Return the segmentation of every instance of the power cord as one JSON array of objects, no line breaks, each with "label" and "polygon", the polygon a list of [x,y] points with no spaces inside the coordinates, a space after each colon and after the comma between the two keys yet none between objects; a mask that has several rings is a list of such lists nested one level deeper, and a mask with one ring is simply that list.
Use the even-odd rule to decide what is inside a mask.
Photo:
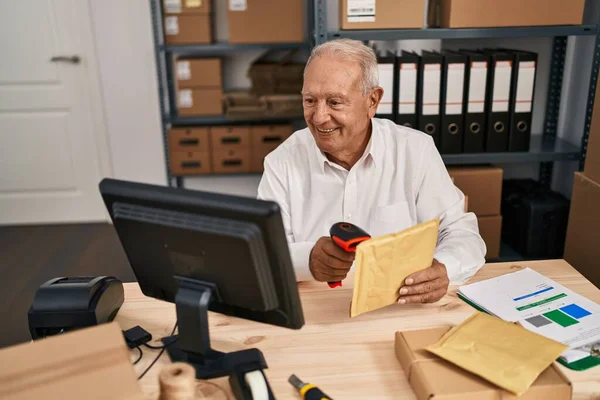
[{"label": "power cord", "polygon": [[[146,374],[154,365],[162,355],[166,349],[168,345],[160,346],[155,346],[149,347],[151,346],[145,345],[149,348],[156,348],[156,349],[160,348],[161,350],[159,353],[152,362],[146,369],[138,378],[138,380],[141,380]],[[178,325],[176,321],[174,326],[170,335],[171,336],[173,336]]]},{"label": "power cord", "polygon": [[132,364],[134,365],[138,364],[140,360],[141,360],[143,356],[143,352],[141,348],[139,346],[135,348],[139,351],[139,355],[135,362]]}]

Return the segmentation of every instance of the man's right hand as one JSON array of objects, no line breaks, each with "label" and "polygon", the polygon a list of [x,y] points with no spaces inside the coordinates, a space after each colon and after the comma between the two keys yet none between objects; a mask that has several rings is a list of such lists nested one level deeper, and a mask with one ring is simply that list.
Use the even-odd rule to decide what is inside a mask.
[{"label": "man's right hand", "polygon": [[312,250],[310,255],[309,268],[313,276],[317,281],[328,282],[340,281],[344,279],[349,271],[355,258],[355,252],[347,252],[336,245],[330,237],[321,237],[316,243]]}]

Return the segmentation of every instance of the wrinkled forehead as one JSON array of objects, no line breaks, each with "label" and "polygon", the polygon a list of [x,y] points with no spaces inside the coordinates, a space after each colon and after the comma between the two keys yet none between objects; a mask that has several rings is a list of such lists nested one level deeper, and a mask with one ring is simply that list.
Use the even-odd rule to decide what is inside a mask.
[{"label": "wrinkled forehead", "polygon": [[346,95],[351,95],[355,92],[361,92],[360,87],[361,70],[358,62],[342,59],[344,58],[333,55],[314,58],[305,70],[303,86],[302,92],[317,95],[325,93],[342,93]]}]

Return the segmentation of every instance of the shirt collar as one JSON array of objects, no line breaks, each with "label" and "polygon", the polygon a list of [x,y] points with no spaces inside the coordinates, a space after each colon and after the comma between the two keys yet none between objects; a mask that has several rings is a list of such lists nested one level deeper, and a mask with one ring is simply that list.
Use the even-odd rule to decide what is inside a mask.
[{"label": "shirt collar", "polygon": [[[371,137],[363,155],[359,160],[360,163],[367,157],[371,157],[376,167],[382,163],[381,156],[382,152],[381,145],[382,147],[381,138],[381,128],[375,119],[371,119],[372,129]],[[319,166],[322,173],[324,172],[325,164],[334,165],[318,147],[314,141],[313,141]]]}]

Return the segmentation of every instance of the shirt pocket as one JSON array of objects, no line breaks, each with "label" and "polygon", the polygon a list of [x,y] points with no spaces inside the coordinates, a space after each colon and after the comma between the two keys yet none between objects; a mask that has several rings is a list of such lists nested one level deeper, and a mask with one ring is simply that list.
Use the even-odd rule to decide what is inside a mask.
[{"label": "shirt pocket", "polygon": [[408,202],[403,201],[392,204],[383,206],[379,206],[375,208],[371,221],[370,232],[371,236],[375,237],[387,234],[401,231],[414,225],[410,212]]}]

